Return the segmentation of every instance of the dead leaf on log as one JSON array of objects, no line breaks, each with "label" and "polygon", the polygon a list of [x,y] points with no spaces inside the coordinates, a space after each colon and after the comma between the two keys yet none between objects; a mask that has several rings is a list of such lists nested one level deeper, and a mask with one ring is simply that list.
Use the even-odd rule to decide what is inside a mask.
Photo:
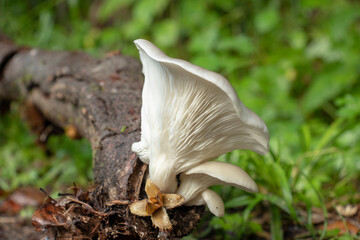
[{"label": "dead leaf on log", "polygon": [[41,206],[33,215],[32,220],[32,224],[36,231],[44,231],[50,227],[61,226],[67,227],[66,218],[64,215],[65,210],[63,207],[57,206],[57,202],[55,200],[51,199],[50,200]]},{"label": "dead leaf on log", "polygon": [[87,236],[83,238],[91,238],[96,235],[102,221],[104,217],[109,215],[106,213],[97,211],[88,203],[83,201],[89,201],[89,193],[81,190],[74,184],[73,193],[65,193],[59,194],[60,198],[56,200],[48,196],[47,200],[33,215],[32,224],[36,231],[40,231],[45,232],[46,236],[50,238],[65,230],[69,236]]}]

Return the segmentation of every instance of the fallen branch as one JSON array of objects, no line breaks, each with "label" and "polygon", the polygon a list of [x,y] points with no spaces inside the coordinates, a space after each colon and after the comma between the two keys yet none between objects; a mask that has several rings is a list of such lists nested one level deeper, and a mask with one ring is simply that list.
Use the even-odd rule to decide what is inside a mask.
[{"label": "fallen branch", "polygon": [[[204,207],[183,207],[174,209],[168,213],[174,225],[174,230],[165,234],[154,228],[149,219],[136,217],[130,213],[127,204],[116,204],[116,201],[123,202],[129,202],[144,198],[143,181],[147,165],[143,164],[131,150],[131,144],[140,139],[140,118],[142,79],[141,66],[138,61],[130,57],[114,52],[99,61],[82,52],[47,51],[16,46],[10,41],[0,36],[0,100],[13,101],[20,101],[26,104],[29,113],[28,120],[37,133],[46,137],[50,133],[49,126],[56,126],[66,129],[71,128],[76,134],[86,138],[90,141],[93,153],[93,164],[95,188],[89,190],[89,198],[87,204],[93,209],[104,214],[110,213],[103,217],[95,235],[99,239],[115,239],[120,237],[130,239],[154,239],[160,236],[164,238],[180,237],[188,234],[196,227]],[[74,239],[80,236],[72,235]]]}]

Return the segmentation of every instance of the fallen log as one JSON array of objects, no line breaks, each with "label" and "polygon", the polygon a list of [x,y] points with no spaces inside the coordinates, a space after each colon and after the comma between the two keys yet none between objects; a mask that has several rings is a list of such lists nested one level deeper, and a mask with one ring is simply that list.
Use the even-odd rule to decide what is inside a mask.
[{"label": "fallen log", "polygon": [[[19,47],[4,37],[0,37],[0,101],[20,101],[34,112],[40,121],[29,120],[37,131],[39,135],[44,134],[49,124],[66,129],[70,127],[79,135],[89,140],[92,147],[94,179],[95,187],[88,190],[86,204],[101,215],[101,219],[95,223],[91,219],[81,223],[73,222],[73,226],[59,225],[43,226],[47,233],[53,236],[73,238],[86,236],[90,239],[142,239],[173,238],[188,235],[196,227],[204,207],[180,207],[168,212],[174,227],[172,231],[164,233],[153,227],[150,219],[134,216],[129,212],[128,203],[144,197],[144,182],[147,165],[141,162],[131,150],[131,144],[140,139],[140,124],[141,92],[143,81],[141,70],[141,65],[136,59],[114,52],[101,59],[96,59],[82,52],[48,51],[33,48]],[[75,202],[80,199],[64,203],[65,210],[73,204],[85,206]]]}]

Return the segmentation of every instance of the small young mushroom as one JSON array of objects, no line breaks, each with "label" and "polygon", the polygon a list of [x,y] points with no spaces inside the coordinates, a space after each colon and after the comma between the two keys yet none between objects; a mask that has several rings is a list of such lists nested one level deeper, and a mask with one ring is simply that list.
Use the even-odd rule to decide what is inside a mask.
[{"label": "small young mushroom", "polygon": [[246,107],[240,100],[235,91],[227,80],[220,75],[197,66],[183,60],[171,58],[167,56],[153,44],[146,40],[138,39],[135,43],[140,53],[145,79],[142,96],[143,102],[141,112],[142,121],[141,126],[142,130],[140,142],[132,144],[132,150],[138,154],[141,160],[149,165],[149,176],[153,183],[157,185],[162,192],[175,193],[178,184],[176,176],[205,162],[214,159],[227,152],[237,149],[248,149],[261,154],[268,152],[269,133],[265,124],[257,115]]},{"label": "small young mushroom", "polygon": [[184,197],[185,199],[184,204],[189,206],[194,205],[202,205],[206,203],[212,213],[217,216],[222,216],[224,213],[224,207],[222,199],[214,192],[208,189],[209,186],[216,185],[231,185],[249,192],[257,192],[258,190],[256,183],[252,180],[246,172],[237,166],[227,163],[216,161],[210,161],[199,165],[181,174],[180,181],[180,185],[176,193]]},{"label": "small young mushroom", "polygon": [[225,209],[223,201],[219,195],[216,192],[209,189],[206,189],[202,191],[200,195],[201,195],[186,203],[186,205],[191,206],[207,205],[207,206],[212,213],[217,216],[220,217],[224,215]]}]

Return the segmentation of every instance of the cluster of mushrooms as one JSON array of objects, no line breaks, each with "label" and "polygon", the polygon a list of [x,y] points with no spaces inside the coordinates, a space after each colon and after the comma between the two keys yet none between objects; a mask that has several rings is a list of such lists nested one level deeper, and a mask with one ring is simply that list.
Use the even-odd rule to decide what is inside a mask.
[{"label": "cluster of mushrooms", "polygon": [[142,95],[141,124],[141,141],[133,144],[132,149],[144,163],[149,164],[149,177],[145,188],[148,198],[131,204],[130,209],[132,213],[141,216],[150,216],[154,225],[162,230],[167,230],[173,228],[165,209],[185,205],[189,206],[206,204],[210,211],[217,216],[224,216],[224,203],[219,195],[207,187],[214,185],[231,185],[249,192],[258,192],[257,186],[247,173],[237,166],[228,163],[216,161],[210,161],[223,154],[236,149],[248,149],[260,154],[266,154],[269,149],[269,134],[265,123],[253,112],[243,104],[228,81],[221,75],[179,59],[170,58],[148,40],[138,39],[135,43],[140,53],[145,79]]}]

